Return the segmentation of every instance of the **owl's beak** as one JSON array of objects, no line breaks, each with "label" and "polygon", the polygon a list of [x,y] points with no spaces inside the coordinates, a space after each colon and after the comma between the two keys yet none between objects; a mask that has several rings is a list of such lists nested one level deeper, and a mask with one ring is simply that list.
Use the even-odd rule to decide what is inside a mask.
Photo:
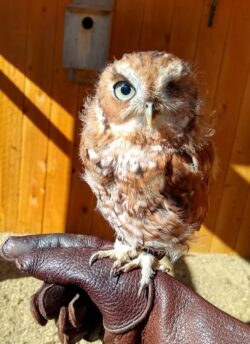
[{"label": "owl's beak", "polygon": [[153,103],[151,102],[147,102],[146,105],[146,109],[145,111],[147,123],[148,127],[151,127],[152,123],[153,111]]}]

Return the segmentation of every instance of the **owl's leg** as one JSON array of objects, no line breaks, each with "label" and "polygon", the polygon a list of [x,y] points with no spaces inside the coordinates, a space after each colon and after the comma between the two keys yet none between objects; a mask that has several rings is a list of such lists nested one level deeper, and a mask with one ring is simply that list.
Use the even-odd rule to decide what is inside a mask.
[{"label": "owl's leg", "polygon": [[148,286],[152,277],[153,277],[157,270],[158,271],[166,271],[166,266],[160,263],[158,258],[152,254],[147,252],[142,251],[137,257],[131,260],[120,268],[119,271],[123,272],[127,272],[136,268],[141,268],[141,279],[139,283],[139,289],[138,294],[140,294],[142,290]]},{"label": "owl's leg", "polygon": [[89,264],[92,265],[96,260],[104,258],[110,258],[114,260],[114,262],[113,266],[111,270],[111,275],[115,275],[126,263],[138,256],[138,252],[134,249],[127,245],[123,243],[117,239],[114,244],[114,248],[109,250],[102,250],[97,252],[93,254],[90,258]]}]

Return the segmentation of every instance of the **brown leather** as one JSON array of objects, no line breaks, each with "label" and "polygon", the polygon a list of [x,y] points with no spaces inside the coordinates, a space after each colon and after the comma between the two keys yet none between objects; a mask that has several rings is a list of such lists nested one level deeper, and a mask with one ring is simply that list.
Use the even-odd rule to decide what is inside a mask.
[{"label": "brown leather", "polygon": [[250,330],[249,326],[230,316],[217,308],[202,298],[178,281],[166,274],[160,273],[155,280],[156,296],[155,303],[147,323],[142,332],[143,343],[148,344],[153,342],[150,339],[154,338],[153,344],[169,343],[174,344],[204,344],[223,344],[245,344],[250,343]]},{"label": "brown leather", "polygon": [[66,286],[43,283],[42,287],[31,297],[31,311],[34,317],[39,324],[44,326],[47,322],[48,319],[55,319],[58,330],[59,337],[62,343],[67,344],[73,344],[83,338],[89,341],[94,341],[103,337],[104,332],[102,316],[98,309],[83,290],[73,286]]},{"label": "brown leather", "polygon": [[[98,260],[91,268],[88,263],[91,255],[98,248],[107,247],[110,243],[87,237],[85,241],[83,236],[70,237],[64,236],[58,241],[58,234],[56,239],[52,236],[43,236],[41,242],[38,236],[23,239],[17,238],[8,240],[2,249],[3,255],[10,259],[17,259],[17,266],[22,270],[47,282],[33,298],[33,312],[40,323],[44,325],[49,318],[56,318],[61,343],[74,344],[81,338],[87,336],[91,339],[102,338],[103,334],[103,321],[105,329],[103,341],[107,344],[115,343],[124,344],[213,344],[250,344],[250,330],[249,326],[230,316],[209,303],[178,281],[165,273],[158,273],[148,291],[144,291],[138,298],[137,294],[140,272],[136,270],[122,275],[118,278],[110,277],[111,261],[106,259]],[[50,242],[59,244],[50,248]],[[93,316],[94,308],[97,313]]]},{"label": "brown leather", "polygon": [[112,247],[113,243],[109,241],[103,240],[93,236],[82,235],[72,234],[42,234],[40,235],[35,235],[13,236],[9,237],[2,246],[0,250],[0,253],[5,260],[13,261],[17,258],[36,249],[63,248],[72,247],[78,247],[85,248],[83,247],[96,248],[105,248]]},{"label": "brown leather", "polygon": [[[109,274],[113,263],[108,259],[99,260],[91,266],[89,264],[89,259],[94,252],[93,248],[68,248],[63,250],[59,248],[55,248],[51,250],[38,249],[23,256],[18,259],[19,266],[22,271],[27,272],[38,278],[50,283],[62,284],[67,285],[73,284],[79,286],[86,291],[89,296],[98,307],[103,316],[104,327],[108,330],[114,333],[122,333],[134,328],[148,316],[154,300],[153,286],[152,284],[138,296],[138,282],[140,278],[140,270],[135,270],[128,274],[124,274],[118,277],[110,277]],[[39,255],[39,262],[35,259]],[[57,275],[55,277],[55,271],[57,271]],[[67,270],[70,265],[70,271]]]}]

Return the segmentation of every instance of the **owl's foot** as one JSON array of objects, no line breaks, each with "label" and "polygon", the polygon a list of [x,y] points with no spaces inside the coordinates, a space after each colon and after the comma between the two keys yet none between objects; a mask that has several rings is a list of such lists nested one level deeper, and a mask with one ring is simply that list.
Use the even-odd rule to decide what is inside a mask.
[{"label": "owl's foot", "polygon": [[114,259],[114,263],[111,269],[110,274],[112,276],[116,276],[121,273],[125,273],[137,268],[141,268],[141,279],[139,283],[139,288],[138,295],[149,285],[151,279],[157,271],[166,271],[166,266],[160,263],[158,258],[150,253],[142,251],[140,252],[124,244],[117,240],[114,245],[114,249],[99,251],[95,253],[90,257],[89,264],[91,265],[99,259],[106,258]]},{"label": "owl's foot", "polygon": [[158,271],[166,271],[166,266],[160,263],[157,257],[156,257],[150,253],[142,251],[138,256],[122,266],[120,268],[117,272],[123,272],[125,273],[132,270],[137,268],[141,268],[141,279],[139,283],[139,288],[138,295],[139,293],[139,296],[143,289],[145,289],[149,284],[151,279],[155,274]]},{"label": "owl's foot", "polygon": [[89,264],[91,265],[96,261],[99,259],[105,258],[109,258],[114,260],[114,263],[110,272],[110,276],[115,276],[122,272],[120,269],[130,261],[130,260],[135,258],[138,254],[136,250],[126,245],[121,243],[120,241],[116,241],[114,247],[114,249],[99,251],[95,253],[90,257]]}]

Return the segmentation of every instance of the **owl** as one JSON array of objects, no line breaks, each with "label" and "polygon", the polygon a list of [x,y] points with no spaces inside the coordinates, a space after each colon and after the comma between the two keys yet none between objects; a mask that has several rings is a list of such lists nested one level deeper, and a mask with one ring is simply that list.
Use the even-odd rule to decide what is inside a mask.
[{"label": "owl", "polygon": [[173,262],[186,251],[193,232],[199,229],[206,215],[208,204],[208,191],[214,164],[214,151],[211,139],[213,131],[210,127],[210,120],[203,110],[195,75],[190,66],[179,58],[169,53],[153,51],[127,54],[107,66],[100,76],[94,95],[86,100],[82,114],[83,128],[81,133],[80,154],[84,167],[83,179],[89,184],[97,199],[97,208],[115,231],[116,239],[113,249],[96,252],[90,259],[91,264],[98,259],[108,257],[114,260],[112,274],[127,272],[135,268],[141,268],[140,291],[147,286],[156,271],[164,269],[159,260],[166,254]]}]

